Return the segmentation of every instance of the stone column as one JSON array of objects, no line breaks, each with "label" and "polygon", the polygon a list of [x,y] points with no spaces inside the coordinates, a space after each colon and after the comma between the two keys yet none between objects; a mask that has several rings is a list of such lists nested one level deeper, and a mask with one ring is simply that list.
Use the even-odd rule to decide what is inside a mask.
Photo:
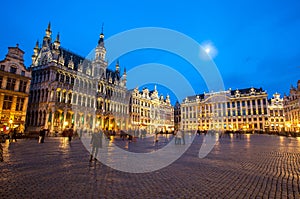
[{"label": "stone column", "polygon": [[2,111],[3,104],[4,100],[4,93],[1,93],[0,96],[0,111]]},{"label": "stone column", "polygon": [[11,114],[13,114],[16,109],[17,97],[18,96],[13,96],[12,104],[11,109]]}]

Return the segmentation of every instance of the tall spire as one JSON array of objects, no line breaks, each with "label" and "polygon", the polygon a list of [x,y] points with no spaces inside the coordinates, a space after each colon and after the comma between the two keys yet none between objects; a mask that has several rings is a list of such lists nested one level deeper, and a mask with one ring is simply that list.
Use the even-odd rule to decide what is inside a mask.
[{"label": "tall spire", "polygon": [[45,33],[47,38],[50,38],[52,32],[51,29],[51,24],[49,21],[48,26]]},{"label": "tall spire", "polygon": [[100,37],[98,41],[98,45],[104,46],[104,36],[103,31],[104,23],[102,23],[102,25]]},{"label": "tall spire", "polygon": [[37,39],[36,44],[34,50],[34,55],[37,56],[38,55],[39,47],[39,42]]},{"label": "tall spire", "polygon": [[119,60],[117,60],[116,65],[116,72],[119,72],[119,67],[120,69],[119,64]]},{"label": "tall spire", "polygon": [[58,31],[56,38],[56,40],[54,41],[60,42],[60,35]]},{"label": "tall spire", "polygon": [[35,62],[37,57],[38,57],[39,49],[39,42],[37,39],[36,44],[33,51],[34,52],[31,58],[32,58],[32,66],[33,66]]},{"label": "tall spire", "polygon": [[45,35],[43,41],[43,45],[41,46],[45,47],[50,45],[51,41],[51,32],[52,34],[51,28],[51,24],[49,21],[47,29],[45,31]]},{"label": "tall spire", "polygon": [[56,38],[54,42],[55,49],[57,49],[58,50],[60,46],[60,36],[58,31]]}]

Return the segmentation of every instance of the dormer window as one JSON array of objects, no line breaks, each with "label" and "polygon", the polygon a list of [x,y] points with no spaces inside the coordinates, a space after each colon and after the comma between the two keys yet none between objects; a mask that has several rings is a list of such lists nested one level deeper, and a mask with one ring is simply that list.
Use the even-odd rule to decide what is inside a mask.
[{"label": "dormer window", "polygon": [[13,66],[11,66],[10,69],[10,73],[16,74],[17,70],[17,68]]}]

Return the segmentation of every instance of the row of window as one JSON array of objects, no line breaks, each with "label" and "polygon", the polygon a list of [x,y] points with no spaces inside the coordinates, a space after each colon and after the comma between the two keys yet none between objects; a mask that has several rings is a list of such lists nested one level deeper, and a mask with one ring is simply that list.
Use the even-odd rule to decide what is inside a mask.
[{"label": "row of window", "polygon": [[283,111],[284,110],[269,110],[270,112],[270,116],[284,116]]},{"label": "row of window", "polygon": [[[203,125],[202,128],[205,129],[210,129],[217,128],[230,130],[233,129],[242,129],[243,127],[244,126],[234,124],[230,125],[223,124],[207,123],[207,125]],[[263,123],[255,123],[253,124],[249,124],[249,129],[263,129]],[[189,130],[194,129],[198,129],[198,126],[196,125],[183,125],[183,128],[186,129],[191,129]]]},{"label": "row of window", "polygon": [[[77,105],[84,106],[92,108],[94,108],[94,99],[90,97],[83,96],[79,94],[68,92],[70,93],[59,91],[57,91],[56,96],[57,96],[56,101],[58,102]],[[97,109],[102,110],[109,111],[113,111],[123,113],[127,113],[127,107],[124,105],[117,104],[105,103],[101,101],[96,101],[96,105]]]},{"label": "row of window", "polygon": [[[252,99],[254,100],[241,101],[237,101],[224,103],[220,103],[208,104],[204,106],[202,106],[203,111],[204,110],[206,106],[206,109],[220,109],[233,108],[238,107],[236,108],[245,107],[250,107],[252,104],[252,108],[253,106],[257,106],[266,105],[266,99],[262,99],[263,102],[261,104],[261,100],[256,100]],[[189,106],[187,107],[182,107],[182,111],[185,112],[192,111],[197,107]],[[200,108],[199,106],[198,109]]]},{"label": "row of window", "polygon": [[[3,110],[11,110],[12,108],[13,96],[7,95],[5,95],[4,98],[2,109]],[[17,97],[15,110],[18,111],[23,111],[24,106],[25,98],[19,97]]]},{"label": "row of window", "polygon": [[132,98],[132,103],[135,104],[143,106],[150,107],[151,104],[147,102],[142,101],[135,98]]},{"label": "row of window", "polygon": [[17,90],[15,89],[17,80],[13,78],[9,78],[9,76],[6,80],[6,85],[3,85],[4,76],[0,76],[0,88],[4,88],[8,90],[23,92],[26,92],[27,82],[28,81],[20,80],[19,81],[19,86]]},{"label": "row of window", "polygon": [[[267,108],[261,109],[263,108],[257,108],[259,109],[252,108],[254,109],[250,109],[246,110],[246,109],[235,111],[237,110],[228,110],[226,113],[226,110],[221,111],[209,112],[201,112],[201,117],[212,117],[214,116],[219,117],[223,117],[238,116],[257,115],[266,114],[267,112]],[[183,112],[182,115],[182,117],[183,119],[188,118],[195,118],[197,117],[196,112],[192,112],[188,113]]]},{"label": "row of window", "polygon": [[[9,72],[15,74],[17,74],[17,67],[13,66],[12,65],[9,69]],[[1,71],[5,71],[5,65],[1,65],[0,68]],[[23,70],[22,69],[20,75],[23,76],[25,76],[25,71]]]}]

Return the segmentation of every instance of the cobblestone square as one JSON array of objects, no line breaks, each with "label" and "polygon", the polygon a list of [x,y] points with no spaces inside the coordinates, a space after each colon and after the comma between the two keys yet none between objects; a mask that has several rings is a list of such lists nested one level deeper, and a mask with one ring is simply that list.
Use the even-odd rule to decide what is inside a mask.
[{"label": "cobblestone square", "polygon": [[[154,172],[137,174],[121,172],[110,168],[97,161],[89,162],[89,153],[78,138],[73,140],[70,144],[66,138],[54,137],[47,137],[44,144],[40,144],[34,139],[25,139],[10,143],[3,143],[4,161],[0,163],[0,198],[300,198],[300,138],[272,136],[268,135],[243,135],[240,139],[233,135],[219,139],[213,150],[203,160],[198,157],[199,150],[203,140],[204,135],[197,136],[192,144],[185,154],[172,164],[160,170]],[[160,135],[157,145],[150,139],[139,139],[135,142],[123,141],[117,138],[111,141],[117,143],[120,148],[141,148],[146,147],[147,152],[154,150],[168,140],[172,139],[172,135]]]}]

